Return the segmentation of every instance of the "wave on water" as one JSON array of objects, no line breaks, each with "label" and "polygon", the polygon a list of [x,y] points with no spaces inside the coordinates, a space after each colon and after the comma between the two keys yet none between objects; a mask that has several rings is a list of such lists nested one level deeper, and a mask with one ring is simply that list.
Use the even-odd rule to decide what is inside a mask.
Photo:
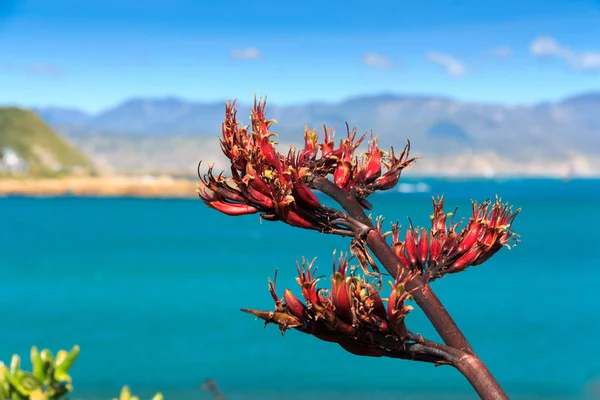
[{"label": "wave on water", "polygon": [[398,192],[403,193],[427,193],[431,191],[431,187],[427,184],[423,182],[419,182],[417,183],[402,183],[398,184],[397,189]]}]

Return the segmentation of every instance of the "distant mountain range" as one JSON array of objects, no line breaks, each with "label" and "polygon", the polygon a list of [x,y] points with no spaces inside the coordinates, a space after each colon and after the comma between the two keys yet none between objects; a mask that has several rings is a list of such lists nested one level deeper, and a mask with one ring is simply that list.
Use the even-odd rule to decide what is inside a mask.
[{"label": "distant mountain range", "polygon": [[193,102],[175,98],[163,98],[161,99],[133,99],[95,115],[88,114],[78,109],[60,108],[52,107],[34,109],[38,114],[50,124],[63,130],[68,130],[74,134],[87,135],[98,132],[109,132],[119,134],[149,136],[168,136],[183,135],[187,136],[219,131],[223,116],[224,103],[207,103]]},{"label": "distant mountain range", "polygon": [[[338,138],[345,134],[345,122],[363,132],[372,131],[380,136],[383,147],[402,147],[409,138],[417,154],[445,157],[491,154],[499,159],[523,161],[542,159],[550,166],[554,159],[591,158],[600,159],[600,92],[577,95],[557,102],[547,102],[529,105],[512,105],[466,102],[444,97],[385,94],[355,97],[336,103],[318,102],[288,106],[278,106],[276,101],[268,101],[267,115],[280,121],[274,128],[282,143],[301,143],[305,124],[322,132],[322,125],[338,126]],[[194,151],[180,148],[173,155],[161,154],[166,159],[187,160],[186,168],[190,167],[202,149],[218,150],[215,140],[220,131],[224,113],[224,102],[212,103],[196,102],[173,97],[158,99],[132,99],[98,114],[91,115],[76,109],[54,108],[42,108],[34,110],[55,129],[93,156],[100,155],[109,164],[122,163],[125,157],[136,165],[135,157],[141,157],[133,144],[138,140],[154,150],[173,146],[176,139],[180,145],[185,142]],[[240,99],[247,101],[238,103],[238,120],[249,124],[250,99]],[[118,148],[120,156],[118,160],[113,157]],[[124,153],[124,147],[131,149]]]},{"label": "distant mountain range", "polygon": [[[523,156],[534,153],[549,155],[560,155],[570,151],[587,153],[600,151],[600,92],[575,96],[559,102],[519,106],[465,102],[439,97],[384,95],[356,97],[337,103],[313,103],[291,106],[268,105],[267,114],[280,122],[275,128],[282,141],[300,141],[304,125],[320,128],[323,124],[332,125],[339,124],[343,132],[345,121],[363,132],[372,130],[388,142],[400,144],[409,138],[419,147],[431,153],[445,153],[465,148],[504,151]],[[76,109],[46,108],[35,110],[43,119],[59,131],[70,136],[86,136],[110,133],[119,136],[178,136],[213,137],[219,133],[225,104],[194,102],[176,98],[158,99],[133,99],[93,116]],[[250,105],[240,103],[238,117],[243,122],[248,121]]]}]

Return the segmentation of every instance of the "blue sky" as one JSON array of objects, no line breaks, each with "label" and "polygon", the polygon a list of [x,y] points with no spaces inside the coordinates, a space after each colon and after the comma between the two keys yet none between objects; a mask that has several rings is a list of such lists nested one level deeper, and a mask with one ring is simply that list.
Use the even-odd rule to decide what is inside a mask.
[{"label": "blue sky", "polygon": [[30,106],[71,106],[94,112],[113,106],[129,98],[177,96],[200,101],[220,101],[230,98],[251,99],[254,93],[268,95],[273,103],[288,104],[317,100],[336,101],[352,96],[385,92],[443,95],[465,100],[510,103],[526,103],[559,99],[573,94],[600,89],[600,1],[564,0],[492,1],[417,0],[411,1],[328,1],[148,0],[144,1],[0,0],[0,103]]}]

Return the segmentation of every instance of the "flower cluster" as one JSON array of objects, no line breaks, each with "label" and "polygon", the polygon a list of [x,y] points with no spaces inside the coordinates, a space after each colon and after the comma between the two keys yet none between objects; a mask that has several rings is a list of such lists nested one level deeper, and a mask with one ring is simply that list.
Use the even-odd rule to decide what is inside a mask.
[{"label": "flower cluster", "polygon": [[264,320],[265,324],[272,323],[277,324],[283,332],[291,328],[310,334],[322,340],[337,343],[349,352],[360,355],[380,357],[390,356],[403,349],[409,335],[404,321],[405,317],[412,308],[404,303],[411,296],[405,289],[405,285],[413,276],[409,274],[404,274],[392,284],[392,289],[386,306],[375,286],[364,279],[350,273],[348,259],[342,256],[333,266],[332,286],[330,291],[316,288],[320,278],[315,277],[314,259],[311,263],[304,262],[298,268],[298,280],[305,303],[301,301],[287,288],[282,299],[277,295],[275,283],[269,281],[269,289],[275,302],[275,311],[244,310]]},{"label": "flower cluster", "polygon": [[317,197],[305,184],[294,153],[290,152],[285,158],[275,150],[274,143],[270,140],[273,135],[269,129],[274,120],[266,120],[265,102],[256,102],[251,116],[252,128],[251,133],[248,126],[241,127],[236,118],[235,103],[227,103],[225,121],[222,125],[221,149],[231,162],[231,177],[227,178],[222,175],[215,176],[210,167],[206,175],[200,177],[201,183],[198,190],[199,196],[208,206],[228,215],[243,215],[261,212],[264,220],[281,220],[293,226],[311,229],[327,229],[327,217],[323,218],[325,211]]},{"label": "flower cluster", "polygon": [[[511,230],[512,223],[519,211],[513,212],[511,207],[506,204],[501,203],[499,199],[494,202],[487,201],[480,204],[472,202],[472,215],[467,224],[459,230],[461,223],[454,223],[452,214],[445,214],[443,208],[443,197],[433,201],[434,212],[431,217],[432,223],[432,229],[416,228],[411,225],[406,231],[404,241],[399,240],[399,228],[397,224],[392,227],[392,235],[393,249],[404,267],[412,271],[423,274],[427,280],[432,280],[440,277],[445,274],[460,272],[468,267],[481,264],[505,246],[509,247],[509,243],[518,241],[517,235]],[[448,216],[452,216],[451,220],[447,223]]]},{"label": "flower cluster", "polygon": [[[228,215],[242,215],[260,213],[264,220],[281,220],[294,226],[325,231],[332,228],[331,221],[334,217],[328,209],[322,206],[319,200],[309,187],[314,178],[332,175],[336,185],[349,192],[358,199],[364,207],[369,207],[365,198],[376,190],[387,190],[396,185],[402,170],[415,160],[409,158],[409,146],[397,157],[393,150],[389,153],[380,150],[376,138],[372,138],[368,146],[368,152],[356,157],[355,152],[367,136],[357,137],[356,130],[348,130],[348,137],[340,141],[339,147],[335,147],[333,130],[325,128],[324,142],[319,142],[316,130],[305,129],[305,144],[302,150],[291,148],[285,156],[276,151],[272,137],[276,135],[268,130],[275,121],[267,119],[265,111],[266,101],[255,101],[251,116],[251,126],[242,126],[236,119],[235,103],[226,103],[226,118],[222,126],[221,149],[231,163],[231,176],[214,175],[211,166],[206,174],[200,175],[199,196],[208,206]],[[388,169],[382,172],[382,164]]]},{"label": "flower cluster", "polygon": [[[357,155],[356,151],[366,138],[366,133],[358,138],[356,128],[351,130],[347,124],[347,137],[341,140],[339,147],[335,148],[335,130],[324,126],[324,141],[320,143],[315,129],[310,131],[305,126],[305,146],[300,152],[300,159],[313,176],[326,176],[332,174],[334,183],[339,187],[352,194],[361,201],[377,190],[389,190],[397,184],[403,169],[409,166],[416,158],[409,158],[410,148],[410,142],[406,145],[403,151],[397,156],[392,148],[390,152],[383,151],[379,147],[377,137],[371,137],[368,143],[367,152]],[[384,173],[382,165],[387,169]]]}]

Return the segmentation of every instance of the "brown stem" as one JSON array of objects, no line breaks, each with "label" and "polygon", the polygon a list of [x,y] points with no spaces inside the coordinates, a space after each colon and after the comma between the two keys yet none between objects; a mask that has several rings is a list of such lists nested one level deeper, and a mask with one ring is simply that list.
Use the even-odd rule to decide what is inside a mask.
[{"label": "brown stem", "polygon": [[[415,301],[428,317],[446,344],[474,355],[473,349],[445,308],[430,287],[417,279],[409,281],[407,289],[412,290]],[[367,216],[360,205],[352,195],[346,192],[324,177],[317,177],[311,182],[312,186],[329,196],[341,205],[344,210],[353,218],[369,227],[373,228],[372,222]],[[366,237],[367,245],[390,274],[395,278],[399,272],[399,261],[396,255],[381,235],[371,228]]]},{"label": "brown stem", "polygon": [[[467,379],[482,399],[508,399],[502,388],[485,365],[477,356],[467,340],[441,302],[429,286],[418,279],[412,279],[407,284],[407,289],[412,292],[414,300],[424,312],[444,341],[452,349],[462,353],[461,357],[452,363]],[[398,273],[398,259],[393,251],[378,232],[371,230],[367,236],[367,244],[376,256],[388,271]],[[392,267],[388,269],[388,265]]]},{"label": "brown stem", "polygon": [[[430,286],[425,284],[419,279],[412,279],[407,284],[407,289],[411,291],[415,301],[424,312],[447,345],[451,346],[471,354],[475,354],[471,346],[441,302],[432,290]],[[382,264],[394,277],[398,275],[399,260],[394,252],[388,245],[384,238],[375,230],[371,230],[368,234],[366,240],[367,244]]]},{"label": "brown stem", "polygon": [[340,188],[325,177],[316,177],[307,183],[314,188],[329,196],[342,206],[342,207],[351,217],[364,224],[370,227],[373,226],[371,221],[364,212],[362,207],[356,200],[352,194],[345,191]]},{"label": "brown stem", "polygon": [[473,355],[457,349],[424,339],[421,339],[419,344],[423,347],[419,349],[413,345],[412,352],[421,352],[442,358],[446,360],[456,368],[464,375],[481,398],[487,400],[507,400],[508,398],[500,386],[480,359]]},{"label": "brown stem", "polygon": [[[453,366],[465,376],[479,396],[485,400],[507,400],[508,398],[501,387],[483,363],[483,362],[473,355],[449,346],[434,342],[413,334],[411,334],[415,341],[414,343],[408,343],[403,351],[396,351],[386,355],[390,357],[428,362],[440,365],[448,364]],[[376,337],[376,343],[385,345],[386,340],[395,340],[387,337],[380,335],[384,337]],[[394,347],[392,342],[389,347]]]},{"label": "brown stem", "polygon": [[480,397],[487,400],[507,400],[508,397],[491,373],[480,359],[474,355],[465,353],[463,357],[453,364],[467,379]]},{"label": "brown stem", "polygon": [[[456,368],[466,377],[480,396],[485,399],[508,399],[498,383],[484,364],[477,357],[471,346],[450,315],[430,287],[419,279],[413,279],[407,285],[407,289],[413,291],[413,297],[418,306],[422,309],[446,345],[451,347],[463,354],[455,363]],[[317,177],[309,183],[312,187],[324,193],[340,204],[350,217],[362,223],[371,229],[366,236],[367,245],[385,268],[395,278],[399,272],[399,259],[381,235],[375,230],[371,221],[353,195],[346,192],[324,177]]]}]

